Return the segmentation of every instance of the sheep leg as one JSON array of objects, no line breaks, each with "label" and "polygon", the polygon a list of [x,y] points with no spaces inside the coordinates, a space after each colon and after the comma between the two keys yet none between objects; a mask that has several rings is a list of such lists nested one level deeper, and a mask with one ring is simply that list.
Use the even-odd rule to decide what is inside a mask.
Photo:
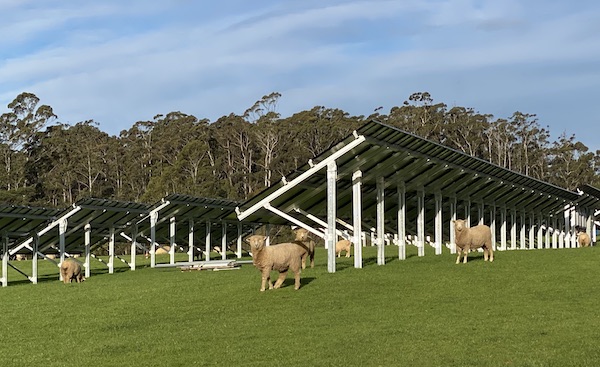
[{"label": "sheep leg", "polygon": [[264,270],[262,273],[261,286],[260,291],[265,291],[267,281],[268,283],[269,281],[269,289],[272,289],[272,285],[270,279],[270,269],[268,270]]},{"label": "sheep leg", "polygon": [[462,250],[461,248],[457,246],[456,250],[458,255],[456,260],[456,264],[459,264],[460,262],[461,254]]},{"label": "sheep leg", "polygon": [[464,258],[463,263],[466,264],[467,262],[468,255],[470,251],[470,248],[468,247],[466,248],[465,248],[463,252],[464,252]]},{"label": "sheep leg", "polygon": [[305,269],[306,267],[306,260],[308,256],[308,253],[306,253],[302,255],[301,258],[302,265],[302,269]]},{"label": "sheep leg", "polygon": [[346,251],[346,258],[350,258],[350,251],[348,248]]},{"label": "sheep leg", "polygon": [[298,270],[294,272],[295,282],[295,290],[298,290],[300,287],[300,270]]},{"label": "sheep leg", "polygon": [[287,270],[285,271],[281,271],[277,280],[275,283],[274,288],[276,289],[280,288],[280,287],[283,283],[287,275]]},{"label": "sheep leg", "polygon": [[487,247],[485,247],[483,248],[484,252],[484,261],[488,261],[489,255],[489,251]]}]

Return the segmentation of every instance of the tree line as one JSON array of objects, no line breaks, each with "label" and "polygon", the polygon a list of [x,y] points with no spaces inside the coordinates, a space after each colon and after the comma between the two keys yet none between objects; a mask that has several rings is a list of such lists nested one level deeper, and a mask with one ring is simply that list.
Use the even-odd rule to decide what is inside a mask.
[{"label": "tree line", "polygon": [[572,190],[585,183],[600,187],[600,151],[592,152],[573,136],[561,135],[557,140],[551,141],[549,128],[541,126],[536,115],[516,112],[506,120],[465,107],[448,107],[445,103],[436,103],[428,92],[413,93],[408,99],[385,114],[378,108],[368,115],[351,116],[343,110],[318,106],[283,118],[276,110],[281,94],[275,92],[264,96],[241,115],[229,114],[213,122],[177,111],[157,115],[150,121],[138,121],[115,137],[103,132],[93,120],[82,121],[72,125],[61,123],[50,106],[41,104],[38,96],[25,92],[16,97],[0,117],[0,152],[2,159],[0,173],[0,202],[21,205],[64,207],[86,197],[152,203],[171,193],[244,201],[299,167],[346,136],[366,122],[374,119],[517,172]]}]

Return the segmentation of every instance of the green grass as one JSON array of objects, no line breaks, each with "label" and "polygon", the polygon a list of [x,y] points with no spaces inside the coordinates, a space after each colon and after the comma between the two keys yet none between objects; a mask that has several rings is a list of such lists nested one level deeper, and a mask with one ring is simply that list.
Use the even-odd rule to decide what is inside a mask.
[{"label": "green grass", "polygon": [[[409,248],[407,261],[397,260],[397,247],[386,247],[386,266],[376,266],[376,248],[364,248],[365,264],[363,269],[353,269],[353,259],[338,258],[337,273],[327,274],[325,249],[318,249],[315,268],[303,271],[301,290],[294,291],[291,273],[282,289],[259,293],[260,273],[251,265],[243,265],[240,270],[182,272],[175,268],[140,268],[132,273],[119,262],[116,274],[107,274],[101,263],[95,262],[93,274],[85,283],[64,285],[57,280],[58,271],[46,261],[40,261],[40,283],[36,285],[20,282],[21,276],[9,269],[9,286],[0,290],[0,327],[0,366],[186,366],[194,365],[253,366],[279,365],[306,366],[600,366],[600,316],[598,312],[600,268],[600,248],[497,251],[494,263],[485,263],[480,253],[472,253],[468,264],[454,265],[455,256],[447,252],[437,257],[429,247],[425,257],[417,257],[415,248]],[[30,272],[30,262],[13,262]],[[168,257],[159,257],[159,261],[167,262]]]}]

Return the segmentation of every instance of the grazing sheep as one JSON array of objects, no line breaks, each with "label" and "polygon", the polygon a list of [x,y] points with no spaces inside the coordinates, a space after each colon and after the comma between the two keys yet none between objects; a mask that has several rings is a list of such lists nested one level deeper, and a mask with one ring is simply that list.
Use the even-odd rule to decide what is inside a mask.
[{"label": "grazing sheep", "polygon": [[492,244],[490,227],[486,225],[478,225],[470,228],[466,226],[466,220],[453,220],[455,228],[455,239],[458,256],[455,264],[459,264],[461,255],[461,250],[464,254],[464,258],[463,263],[467,263],[468,252],[472,249],[476,249],[482,247],[484,251],[484,260],[492,262],[494,258]]},{"label": "grazing sheep", "polygon": [[577,241],[579,245],[579,247],[586,247],[590,246],[591,242],[591,239],[589,235],[584,231],[579,231],[577,234]]},{"label": "grazing sheep", "polygon": [[309,238],[309,231],[303,228],[295,229],[295,239],[293,242],[297,244],[298,246],[297,250],[300,257],[301,255],[302,269],[306,269],[306,261],[309,256],[311,268],[314,268],[314,256],[315,242]]},{"label": "grazing sheep", "polygon": [[85,278],[82,273],[80,263],[74,260],[66,260],[61,263],[60,269],[60,273],[62,277],[65,284],[70,283],[74,279],[79,283],[84,282]]},{"label": "grazing sheep", "polygon": [[350,253],[352,242],[346,239],[345,239],[338,241],[336,244],[336,251],[337,257],[340,257],[342,251],[346,251],[345,257],[349,258],[351,255]]},{"label": "grazing sheep", "polygon": [[[257,269],[261,272],[262,278],[260,291],[265,291],[266,283],[269,282],[269,289],[276,289],[280,287],[285,279],[289,269],[293,270],[295,277],[295,288],[297,291],[300,287],[301,257],[298,252],[299,243],[285,243],[269,246],[265,246],[266,237],[261,235],[252,235],[245,240],[251,245],[253,257],[253,263]],[[275,270],[279,272],[279,276],[274,286],[270,279],[271,270]]]}]

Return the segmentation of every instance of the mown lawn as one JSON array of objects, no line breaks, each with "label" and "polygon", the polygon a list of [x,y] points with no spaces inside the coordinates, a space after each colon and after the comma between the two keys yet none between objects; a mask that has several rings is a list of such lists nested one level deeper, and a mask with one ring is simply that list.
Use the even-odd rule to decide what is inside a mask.
[{"label": "mown lawn", "polygon": [[[363,269],[353,269],[353,259],[339,258],[336,274],[327,273],[325,249],[318,249],[315,268],[303,271],[301,290],[294,291],[291,273],[282,289],[260,293],[260,273],[251,265],[243,265],[239,270],[182,272],[175,268],[139,268],[132,272],[119,262],[116,274],[108,275],[99,262],[94,263],[94,274],[85,283],[65,285],[57,280],[58,270],[40,260],[40,284],[34,285],[25,282],[11,269],[9,286],[0,290],[1,327],[0,334],[0,366],[188,366],[192,365],[259,366],[600,366],[600,306],[600,248],[549,250],[524,250],[497,252],[494,263],[485,263],[480,253],[472,253],[468,264],[454,265],[455,256],[446,251],[437,257],[429,247],[425,257],[417,257],[415,248],[409,248],[407,261],[397,260],[397,248],[386,248],[387,265],[376,266],[376,248],[364,248],[365,264]],[[30,272],[30,262],[13,262]]]}]

